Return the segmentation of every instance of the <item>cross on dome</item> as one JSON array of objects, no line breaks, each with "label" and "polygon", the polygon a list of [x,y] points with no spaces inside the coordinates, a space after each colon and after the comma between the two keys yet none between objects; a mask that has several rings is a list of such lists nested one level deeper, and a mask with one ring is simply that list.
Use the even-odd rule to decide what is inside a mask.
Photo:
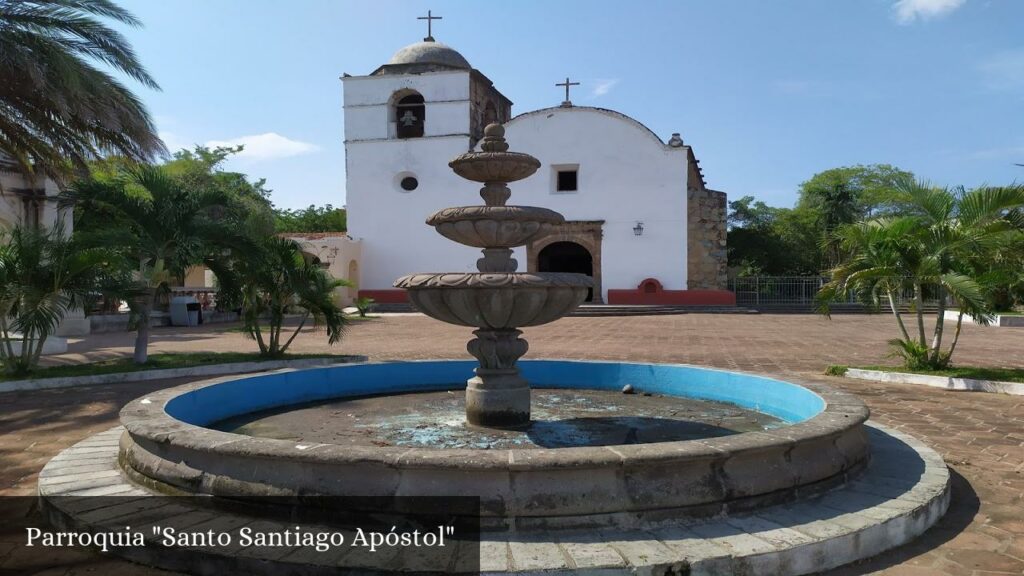
[{"label": "cross on dome", "polygon": [[428,25],[428,35],[424,39],[425,42],[434,42],[434,38],[432,36],[432,20],[439,20],[444,18],[439,16],[436,17],[432,16],[432,11],[428,10],[427,16],[417,17],[417,19],[422,20],[426,20]]}]

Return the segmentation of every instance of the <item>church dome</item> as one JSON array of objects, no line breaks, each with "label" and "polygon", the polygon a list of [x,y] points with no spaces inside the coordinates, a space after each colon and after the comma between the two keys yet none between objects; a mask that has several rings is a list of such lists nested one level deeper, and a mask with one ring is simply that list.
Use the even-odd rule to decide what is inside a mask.
[{"label": "church dome", "polygon": [[471,65],[460,53],[445,44],[434,41],[422,41],[405,47],[396,52],[389,61],[387,65],[430,64],[435,64],[464,69],[471,69]]}]

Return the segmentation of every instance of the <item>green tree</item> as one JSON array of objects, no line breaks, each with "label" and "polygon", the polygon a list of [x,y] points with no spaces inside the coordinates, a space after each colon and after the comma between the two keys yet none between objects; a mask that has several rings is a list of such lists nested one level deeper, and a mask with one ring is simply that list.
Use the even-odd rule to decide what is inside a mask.
[{"label": "green tree", "polygon": [[223,197],[223,205],[212,210],[211,216],[232,235],[257,240],[273,234],[275,230],[275,215],[270,197],[271,191],[265,188],[266,179],[251,180],[243,173],[224,170],[223,165],[233,155],[242,151],[244,147],[240,145],[233,147],[217,147],[213,149],[197,146],[192,150],[179,150],[162,167],[167,173],[195,191],[214,190]]},{"label": "green tree", "polygon": [[814,275],[820,273],[820,257],[815,234],[816,216],[807,210],[772,207],[749,196],[730,202],[730,213],[728,219],[727,247],[730,268],[739,276],[762,275]]},{"label": "green tree", "polygon": [[833,168],[817,173],[799,186],[797,206],[817,210],[822,214],[823,221],[835,225],[847,224],[865,218],[880,215],[892,207],[895,191],[900,182],[913,177],[912,173],[887,164],[873,164]]},{"label": "green tree", "polygon": [[227,245],[231,239],[231,230],[226,230],[212,217],[213,213],[225,206],[225,195],[218,189],[199,189],[188,185],[159,166],[139,165],[106,179],[93,178],[79,181],[65,193],[65,199],[78,204],[76,227],[92,246],[115,246],[125,266],[134,268],[137,294],[129,303],[137,317],[137,332],[134,354],[135,363],[145,363],[148,359],[150,320],[160,294],[167,290],[172,280],[182,278],[186,269],[205,262],[207,258],[220,256],[223,251],[215,247]]},{"label": "green tree", "polygon": [[[104,249],[83,247],[75,240],[66,236],[61,226],[49,230],[16,228],[0,236],[0,364],[8,374],[25,374],[37,366],[45,341],[55,330],[70,309],[81,306],[89,295],[111,284],[105,274],[111,255]],[[14,342],[19,342],[17,351]]]},{"label": "green tree", "polygon": [[800,185],[797,209],[813,212],[816,216],[818,230],[817,234],[824,266],[828,268],[836,266],[842,258],[840,241],[835,232],[841,227],[869,217],[882,214],[892,209],[896,188],[900,182],[914,176],[910,173],[886,164],[876,164],[834,168],[819,173]]},{"label": "green tree", "polygon": [[[993,306],[988,294],[1005,276],[993,267],[999,260],[999,250],[1021,235],[1021,208],[1024,204],[1024,187],[980,188],[969,192],[939,188],[906,176],[896,183],[895,205],[899,215],[879,217],[842,228],[838,233],[846,258],[832,272],[832,281],[824,286],[818,296],[823,311],[827,313],[829,304],[853,290],[865,300],[877,304],[884,297],[897,323],[901,338],[891,341],[909,368],[942,368],[949,364],[959,339],[964,315],[969,315],[980,323],[987,323]],[[943,348],[945,312],[952,300],[960,307],[955,331],[948,348]],[[931,337],[926,333],[924,299],[929,290],[933,291],[938,303]],[[909,327],[898,307],[899,296],[906,292],[912,295],[912,318]]]},{"label": "green tree", "polygon": [[276,232],[281,233],[287,233],[304,232],[308,233],[327,232],[345,232],[347,228],[347,215],[345,209],[335,208],[328,204],[322,207],[311,205],[305,209],[295,210],[286,209],[275,211],[276,221]]},{"label": "green tree", "polygon": [[[349,285],[346,281],[333,279],[324,269],[303,256],[300,246],[294,241],[279,237],[268,237],[262,244],[259,250],[240,257],[234,264],[238,282],[242,289],[243,318],[247,332],[258,344],[261,355],[275,357],[283,355],[308,321],[312,319],[315,327],[326,329],[329,344],[334,344],[340,340],[346,326],[346,319],[335,299],[335,289]],[[284,328],[284,321],[289,310],[301,311],[301,320],[289,337]],[[261,322],[268,322],[265,329]]]},{"label": "green tree", "polygon": [[67,175],[69,168],[86,169],[87,162],[104,154],[113,153],[140,160],[148,159],[165,150],[153,123],[142,102],[119,81],[95,65],[107,66],[153,89],[159,86],[142,66],[125,37],[101,22],[103,17],[130,26],[139,26],[139,21],[127,11],[107,0],[0,0],[0,150],[20,165],[23,171],[30,175],[40,172],[58,179]]}]

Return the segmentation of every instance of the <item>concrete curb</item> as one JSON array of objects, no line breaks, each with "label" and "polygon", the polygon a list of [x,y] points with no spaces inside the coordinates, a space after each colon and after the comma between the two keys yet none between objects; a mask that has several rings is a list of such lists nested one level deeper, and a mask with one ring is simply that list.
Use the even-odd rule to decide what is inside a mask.
[{"label": "concrete curb", "polygon": [[1024,383],[1007,382],[948,377],[944,376],[905,373],[849,368],[844,376],[850,378],[883,382],[922,385],[958,391],[990,392],[1024,396]]},{"label": "concrete curb", "polygon": [[31,379],[0,382],[0,393],[99,385],[105,384],[126,383],[195,376],[216,376],[275,370],[285,368],[305,368],[362,362],[366,362],[369,358],[359,355],[340,355],[333,357],[297,359],[293,360],[275,360],[218,364],[181,368],[135,371],[85,376]]}]

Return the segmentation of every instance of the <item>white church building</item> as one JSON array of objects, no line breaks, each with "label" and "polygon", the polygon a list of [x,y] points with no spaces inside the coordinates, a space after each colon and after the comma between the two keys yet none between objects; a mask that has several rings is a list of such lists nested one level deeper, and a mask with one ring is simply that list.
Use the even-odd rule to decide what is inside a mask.
[{"label": "white church building", "polygon": [[665,141],[640,122],[620,112],[565,103],[558,106],[512,116],[512,102],[457,51],[430,38],[398,50],[390,60],[366,76],[343,75],[348,223],[350,236],[361,243],[358,293],[384,303],[406,302],[404,291],[391,287],[396,278],[410,273],[476,271],[477,250],[444,239],[423,221],[440,208],[481,204],[478,185],[456,176],[447,165],[452,158],[478,147],[486,124],[503,122],[510,150],[532,154],[543,164],[533,176],[511,184],[510,205],[542,206],[563,213],[566,223],[545,237],[515,251],[520,271],[559,271],[589,273],[595,280],[592,302],[614,304],[733,304],[732,294],[726,291],[726,194],[707,189],[692,149],[676,133]]}]

